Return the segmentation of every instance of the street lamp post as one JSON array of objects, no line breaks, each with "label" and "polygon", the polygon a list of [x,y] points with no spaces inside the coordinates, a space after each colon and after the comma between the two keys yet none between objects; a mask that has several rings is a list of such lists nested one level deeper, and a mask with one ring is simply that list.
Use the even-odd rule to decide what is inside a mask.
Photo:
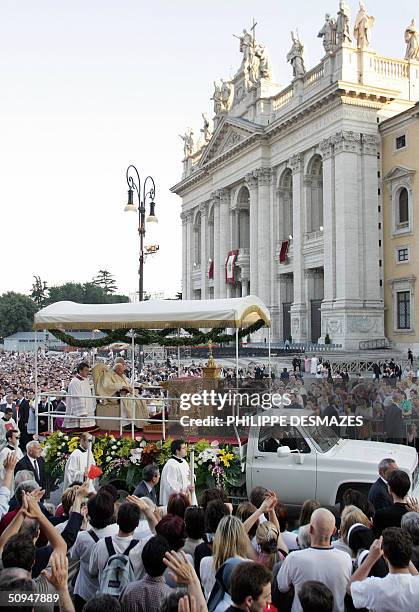
[{"label": "street lamp post", "polygon": [[[124,209],[127,212],[138,212],[139,216],[139,222],[138,231],[140,239],[139,266],[138,272],[139,276],[139,289],[138,294],[140,302],[144,300],[144,265],[145,261],[144,244],[144,240],[146,232],[145,227],[145,222],[158,222],[157,218],[155,214],[155,204],[154,200],[155,194],[155,185],[154,180],[151,176],[147,176],[143,183],[143,188],[141,192],[141,180],[137,168],[132,164],[128,166],[126,173],[126,178],[128,186],[128,201]],[[150,205],[149,214],[146,219],[146,209],[147,199],[150,199]],[[142,366],[142,346],[139,347],[140,353],[139,361],[140,369]],[[138,208],[134,203],[134,190],[137,194],[138,200]],[[147,190],[147,185],[151,185],[148,191]]]},{"label": "street lamp post", "polygon": [[[144,268],[145,256],[144,252],[145,222],[157,222],[157,218],[155,214],[155,204],[154,200],[155,194],[155,184],[153,178],[149,176],[144,180],[142,194],[141,191],[141,180],[137,168],[133,165],[129,165],[126,172],[126,178],[128,186],[128,201],[124,210],[130,212],[139,212],[139,224],[138,231],[140,239],[139,270],[138,269],[139,279],[139,301],[143,301],[144,297]],[[145,218],[147,197],[150,199],[150,210],[147,218]],[[134,191],[136,191],[138,199],[138,208],[134,203]],[[147,190],[147,184],[152,184],[148,192]]]}]

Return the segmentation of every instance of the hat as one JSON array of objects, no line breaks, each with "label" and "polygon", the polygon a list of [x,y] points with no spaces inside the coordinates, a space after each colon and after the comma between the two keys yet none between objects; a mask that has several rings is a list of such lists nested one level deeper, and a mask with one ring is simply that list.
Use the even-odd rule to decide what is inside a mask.
[{"label": "hat", "polygon": [[361,549],[369,549],[375,538],[372,530],[365,526],[359,523],[356,523],[349,528],[347,539],[349,547],[356,553]]}]

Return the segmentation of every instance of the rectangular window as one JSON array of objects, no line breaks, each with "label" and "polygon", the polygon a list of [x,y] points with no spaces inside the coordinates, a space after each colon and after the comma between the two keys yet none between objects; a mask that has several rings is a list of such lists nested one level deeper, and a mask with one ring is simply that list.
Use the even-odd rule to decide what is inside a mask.
[{"label": "rectangular window", "polygon": [[396,138],[396,150],[398,150],[404,148],[406,145],[406,136],[404,135],[402,135]]},{"label": "rectangular window", "polygon": [[410,291],[401,291],[397,293],[397,329],[410,329]]},{"label": "rectangular window", "polygon": [[405,248],[401,248],[397,249],[397,258],[398,262],[403,262],[408,261],[409,257],[408,256],[408,249],[407,247]]}]

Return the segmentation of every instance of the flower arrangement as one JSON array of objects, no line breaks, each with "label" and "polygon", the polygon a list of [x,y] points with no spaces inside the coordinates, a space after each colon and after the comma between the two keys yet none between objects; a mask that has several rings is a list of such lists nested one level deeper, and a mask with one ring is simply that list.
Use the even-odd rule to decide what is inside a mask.
[{"label": "flower arrangement", "polygon": [[225,489],[227,484],[236,485],[239,479],[241,472],[241,462],[239,456],[234,452],[233,448],[226,444],[220,444],[216,441],[210,443],[204,439],[195,445],[196,454],[195,459],[196,489],[215,484],[216,487]]},{"label": "flower arrangement", "polygon": [[77,436],[69,438],[70,436],[60,431],[52,433],[43,445],[44,449],[45,461],[46,470],[50,473],[53,478],[59,478],[63,476],[66,462],[70,454],[77,448],[79,440]]}]

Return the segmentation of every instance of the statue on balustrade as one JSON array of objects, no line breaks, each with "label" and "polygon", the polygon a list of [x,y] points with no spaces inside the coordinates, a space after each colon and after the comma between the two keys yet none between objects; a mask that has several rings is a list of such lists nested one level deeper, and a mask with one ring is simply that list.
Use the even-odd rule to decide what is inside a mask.
[{"label": "statue on balustrade", "polygon": [[357,45],[358,49],[363,49],[369,47],[371,42],[371,29],[375,23],[375,19],[373,16],[369,16],[366,9],[365,2],[361,0],[359,4],[359,10],[355,20],[354,29],[354,35],[357,41]]},{"label": "statue on balustrade", "polygon": [[201,130],[201,131],[203,135],[205,144],[206,144],[210,141],[213,134],[213,132],[212,121],[211,121],[206,113],[202,113],[202,116],[204,124],[202,129]]},{"label": "statue on balustrade", "polygon": [[231,81],[226,81],[221,78],[221,98],[223,109],[224,111],[228,111],[231,107],[233,98],[234,87]]},{"label": "statue on balustrade", "polygon": [[187,128],[184,135],[179,135],[180,137],[184,142],[184,157],[187,158],[192,156],[194,152],[195,147],[194,138],[194,133],[192,129],[193,128]]},{"label": "statue on balustrade", "polygon": [[323,46],[327,54],[335,50],[336,44],[336,39],[337,25],[335,19],[331,18],[330,14],[325,14],[325,22],[322,28],[318,33],[318,37],[323,39]]},{"label": "statue on balustrade", "polygon": [[304,46],[297,35],[291,30],[291,36],[293,43],[292,47],[287,55],[287,61],[291,63],[293,70],[293,74],[294,78],[302,78],[306,73],[303,56],[304,50]]},{"label": "statue on balustrade", "polygon": [[259,78],[262,78],[270,80],[272,79],[272,70],[271,61],[266,47],[263,43],[258,43],[255,50],[255,54],[259,61]]},{"label": "statue on balustrade", "polygon": [[346,0],[341,0],[339,4],[339,8],[338,15],[336,23],[336,41],[339,46],[346,43],[351,43],[352,41],[350,34],[350,13],[349,8],[345,1]]},{"label": "statue on balustrade", "polygon": [[415,20],[413,18],[411,22],[407,27],[405,31],[405,41],[407,44],[405,59],[410,60],[415,60],[419,61],[419,34],[416,28]]}]

